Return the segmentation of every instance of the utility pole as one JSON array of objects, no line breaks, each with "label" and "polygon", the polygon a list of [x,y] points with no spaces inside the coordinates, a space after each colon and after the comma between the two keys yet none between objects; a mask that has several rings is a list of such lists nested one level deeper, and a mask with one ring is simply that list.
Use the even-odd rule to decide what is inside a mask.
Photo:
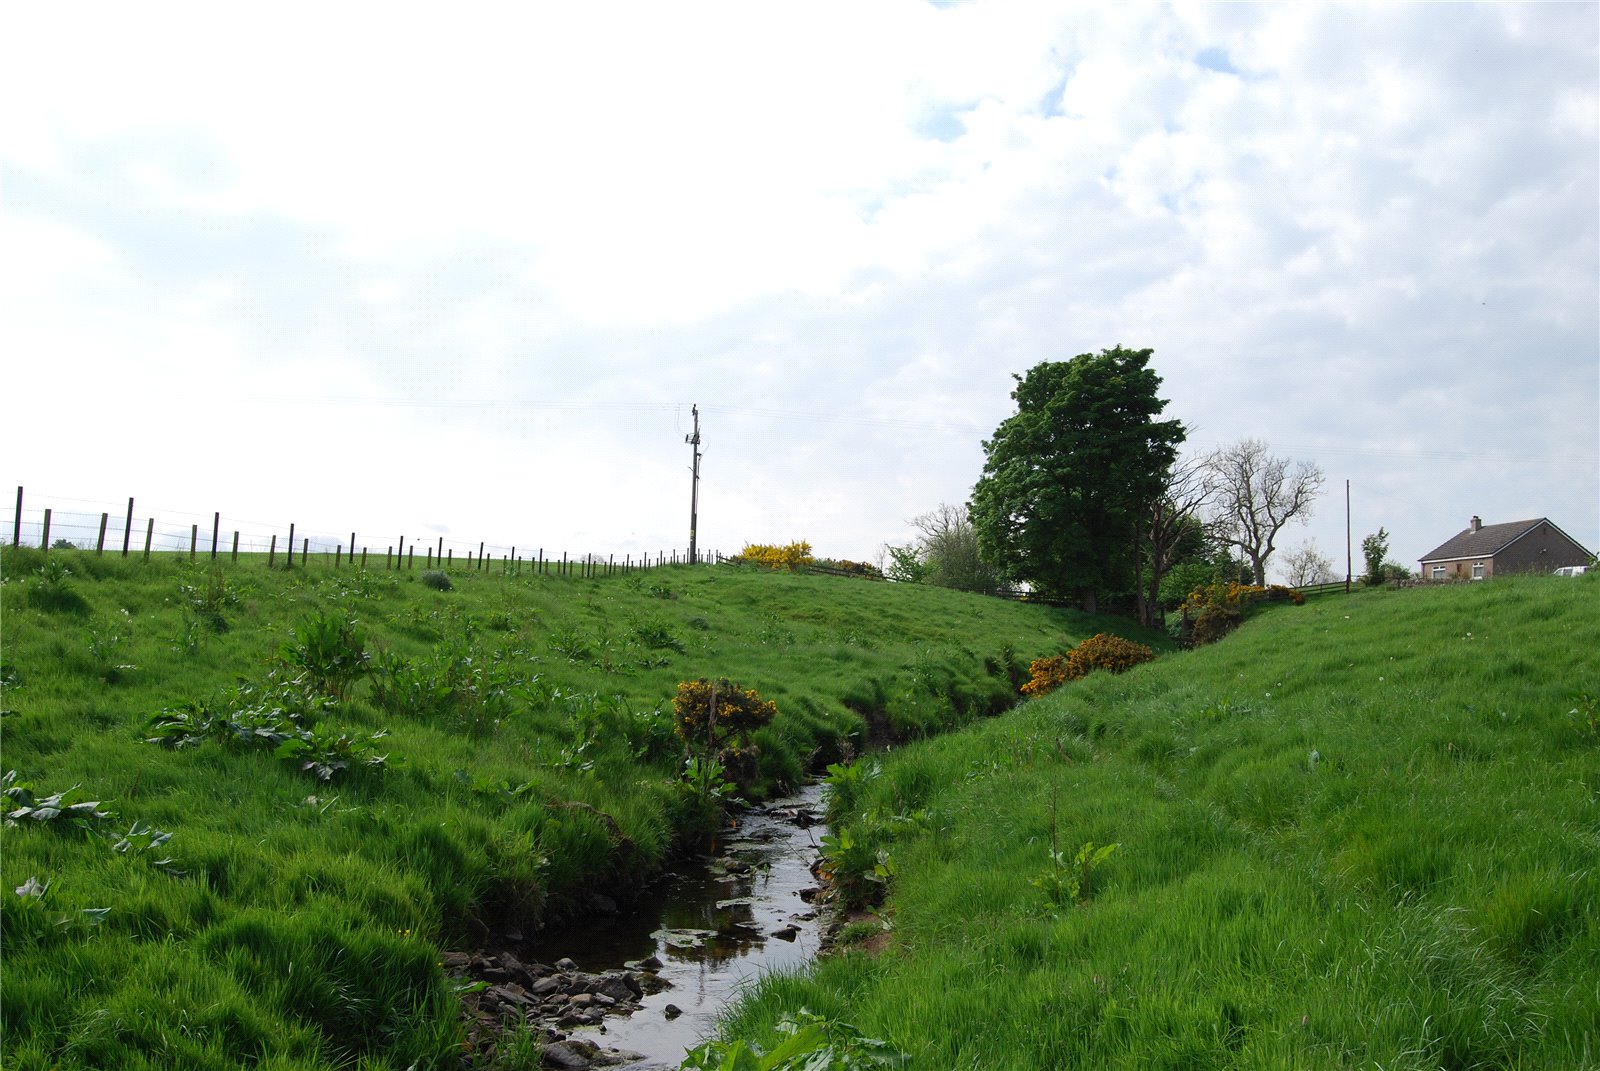
[{"label": "utility pole", "polygon": [[1346,485],[1347,546],[1347,570],[1345,586],[1345,593],[1349,594],[1351,589],[1353,565],[1352,550],[1352,539],[1350,503],[1350,482],[1347,478]]},{"label": "utility pole", "polygon": [[698,486],[700,475],[700,463],[702,455],[699,448],[701,442],[697,403],[691,407],[694,422],[692,434],[685,436],[685,441],[693,447],[691,509],[688,556],[691,564],[697,564],[697,508]]}]

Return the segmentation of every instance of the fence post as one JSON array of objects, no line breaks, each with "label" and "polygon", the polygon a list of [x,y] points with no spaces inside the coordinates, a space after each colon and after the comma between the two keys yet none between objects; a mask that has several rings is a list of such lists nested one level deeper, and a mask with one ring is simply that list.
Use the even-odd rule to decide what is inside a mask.
[{"label": "fence post", "polygon": [[293,548],[295,532],[295,524],[292,522],[289,530],[288,541],[286,545],[287,559],[287,566],[292,569],[294,560],[293,555]]},{"label": "fence post", "polygon": [[447,562],[448,566],[453,567],[453,548],[449,548],[447,552]]},{"label": "fence post", "polygon": [[96,552],[97,556],[103,555],[105,535],[108,523],[109,515],[107,512],[102,512],[96,546]]},{"label": "fence post", "polygon": [[122,558],[128,558],[131,539],[131,527],[133,516],[134,502],[134,498],[130,496],[128,503],[127,515],[125,523],[123,546],[122,547]]},{"label": "fence post", "polygon": [[23,496],[24,487],[20,484],[17,489],[16,506],[14,518],[13,546],[20,546],[20,536]]},{"label": "fence post", "polygon": [[414,568],[414,543],[407,551],[407,569],[410,570]]},{"label": "fence post", "polygon": [[356,535],[355,531],[352,531],[349,546],[349,563],[353,565],[355,562],[355,539]]},{"label": "fence post", "polygon": [[301,561],[302,567],[307,567],[309,563],[308,559],[309,537],[303,537],[302,544],[302,552]]},{"label": "fence post", "polygon": [[49,536],[52,512],[51,508],[47,507],[44,512],[43,529],[41,540],[41,551],[49,552]]},{"label": "fence post", "polygon": [[191,546],[190,550],[191,558],[191,562],[195,560],[197,551],[198,529],[198,524],[196,523],[191,525]]},{"label": "fence post", "polygon": [[367,562],[367,548],[363,546],[361,557],[361,568],[365,570]]},{"label": "fence post", "polygon": [[485,543],[481,541],[478,553],[478,564],[481,572],[485,567],[484,557]]},{"label": "fence post", "polygon": [[566,551],[563,550],[561,568],[561,575],[565,576],[567,572],[567,563],[568,555]]},{"label": "fence post", "polygon": [[393,545],[386,548],[386,569],[393,569]]},{"label": "fence post", "polygon": [[237,563],[239,541],[240,533],[236,529],[233,533],[231,559],[232,563]]},{"label": "fence post", "polygon": [[153,537],[154,516],[147,519],[147,529],[144,547],[143,560],[148,563],[149,560]]},{"label": "fence post", "polygon": [[275,564],[276,534],[271,535],[271,541],[269,547],[269,560],[268,564],[269,570],[273,568]]},{"label": "fence post", "polygon": [[334,558],[334,567],[337,569],[343,556],[343,545],[337,545]]},{"label": "fence post", "polygon": [[396,559],[395,568],[400,568],[404,557],[405,547],[404,536],[402,535],[399,539],[398,545],[399,549]]},{"label": "fence post", "polygon": [[433,559],[433,553],[432,546],[426,549],[425,558],[425,569],[432,569]]},{"label": "fence post", "polygon": [[220,511],[214,512],[213,535],[211,547],[211,558],[214,562],[218,555],[218,549],[220,530]]}]

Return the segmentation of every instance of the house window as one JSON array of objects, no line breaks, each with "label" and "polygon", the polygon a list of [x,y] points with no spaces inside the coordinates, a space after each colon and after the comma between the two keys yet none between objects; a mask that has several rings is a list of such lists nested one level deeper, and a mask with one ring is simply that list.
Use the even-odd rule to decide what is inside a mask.
[{"label": "house window", "polygon": [[1446,567],[1442,565],[1434,565],[1431,569],[1431,578],[1435,580],[1443,580],[1446,576]]},{"label": "house window", "polygon": [[1472,579],[1482,579],[1484,575],[1484,562],[1476,562],[1472,567]]}]

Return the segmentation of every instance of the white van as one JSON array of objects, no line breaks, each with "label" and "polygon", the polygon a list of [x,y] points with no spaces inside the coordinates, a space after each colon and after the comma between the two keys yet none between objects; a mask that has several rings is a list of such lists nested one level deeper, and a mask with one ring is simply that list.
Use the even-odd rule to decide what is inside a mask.
[{"label": "white van", "polygon": [[1559,576],[1577,576],[1585,574],[1589,566],[1583,565],[1570,566],[1560,567],[1554,571],[1554,575]]}]

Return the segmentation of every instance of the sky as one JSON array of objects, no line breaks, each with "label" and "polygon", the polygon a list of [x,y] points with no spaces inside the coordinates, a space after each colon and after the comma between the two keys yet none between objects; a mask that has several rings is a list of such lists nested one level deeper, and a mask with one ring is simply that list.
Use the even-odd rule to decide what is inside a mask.
[{"label": "sky", "polygon": [[819,555],[865,561],[914,536],[912,517],[968,498],[1020,372],[1115,345],[1152,349],[1168,416],[1185,422],[1193,454],[1251,437],[1327,476],[1312,518],[1280,535],[1281,549],[1311,542],[1343,571],[1346,541],[1385,528],[1392,558],[1407,565],[1468,525],[1547,516],[1590,551],[1600,550],[1600,8],[1591,3],[1505,4],[685,3],[6,5],[0,17],[0,503],[13,519],[12,486],[25,486],[24,521],[51,505],[68,526],[109,511],[119,532],[128,497],[165,527],[300,533],[375,549],[397,542],[506,553],[652,555],[688,546],[694,409],[701,427],[700,550],[807,539]]}]

